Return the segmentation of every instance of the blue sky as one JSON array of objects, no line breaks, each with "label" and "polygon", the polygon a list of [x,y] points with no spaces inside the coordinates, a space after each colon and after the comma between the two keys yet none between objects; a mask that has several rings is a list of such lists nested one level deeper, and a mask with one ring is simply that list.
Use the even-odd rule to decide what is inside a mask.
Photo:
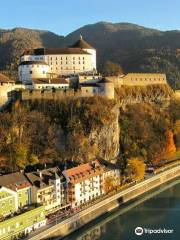
[{"label": "blue sky", "polygon": [[99,21],[120,22],[129,22],[134,23],[148,27],[157,28],[163,30],[177,29],[180,30],[180,0],[68,0],[1,0],[0,23],[0,28],[4,29],[18,27],[23,27],[39,29],[46,29],[61,35],[65,35],[84,25],[94,23]]}]

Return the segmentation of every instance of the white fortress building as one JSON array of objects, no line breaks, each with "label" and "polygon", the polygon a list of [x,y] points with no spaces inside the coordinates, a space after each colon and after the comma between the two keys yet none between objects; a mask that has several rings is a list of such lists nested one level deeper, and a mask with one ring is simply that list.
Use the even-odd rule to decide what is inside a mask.
[{"label": "white fortress building", "polygon": [[80,36],[80,39],[76,43],[71,46],[67,48],[57,48],[52,49],[46,48],[41,48],[26,50],[21,57],[19,66],[18,70],[19,80],[26,84],[31,84],[33,79],[57,78],[60,76],[66,76],[82,74],[86,73],[91,74],[96,72],[96,50],[90,45]]}]

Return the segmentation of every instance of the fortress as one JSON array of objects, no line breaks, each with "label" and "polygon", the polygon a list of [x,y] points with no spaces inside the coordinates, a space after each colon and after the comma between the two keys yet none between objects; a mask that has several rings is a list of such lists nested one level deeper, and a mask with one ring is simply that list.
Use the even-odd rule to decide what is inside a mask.
[{"label": "fortress", "polygon": [[[0,77],[0,93],[1,99],[7,99],[7,94],[18,90],[19,94],[24,98],[41,98],[44,96],[54,98],[54,96],[58,97],[74,95],[72,96],[91,97],[97,95],[103,96],[109,99],[114,99],[114,89],[124,86],[145,86],[155,84],[167,84],[166,75],[158,73],[129,73],[125,75],[117,76],[103,76],[97,73],[96,58],[96,49],[88,43],[80,36],[79,40],[75,42],[72,46],[64,48],[52,49],[42,48],[26,50],[20,58],[18,70],[19,83],[18,84],[1,74]],[[8,95],[12,97],[12,94]],[[14,97],[17,94],[13,94]]]}]

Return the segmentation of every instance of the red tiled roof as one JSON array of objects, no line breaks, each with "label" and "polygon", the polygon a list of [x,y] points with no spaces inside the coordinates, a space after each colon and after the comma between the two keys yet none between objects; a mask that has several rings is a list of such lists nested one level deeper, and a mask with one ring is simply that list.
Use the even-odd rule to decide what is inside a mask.
[{"label": "red tiled roof", "polygon": [[64,170],[64,174],[65,173],[68,178],[69,176],[70,181],[73,182],[80,182],[82,180],[98,175],[103,172],[104,172],[104,167],[100,164],[98,160],[97,160],[90,163],[82,164],[76,167],[70,169]]}]

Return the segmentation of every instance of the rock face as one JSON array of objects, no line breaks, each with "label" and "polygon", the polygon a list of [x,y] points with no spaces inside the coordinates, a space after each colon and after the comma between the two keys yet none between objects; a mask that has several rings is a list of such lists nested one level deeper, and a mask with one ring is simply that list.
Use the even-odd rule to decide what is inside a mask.
[{"label": "rock face", "polygon": [[89,136],[89,141],[95,142],[97,144],[98,148],[98,157],[111,161],[115,160],[119,152],[119,138],[120,134],[119,119],[119,108],[116,106],[111,110],[112,112],[108,114],[112,114],[115,116],[113,121],[108,124],[106,124],[102,127],[99,127],[94,130],[92,130]]}]

